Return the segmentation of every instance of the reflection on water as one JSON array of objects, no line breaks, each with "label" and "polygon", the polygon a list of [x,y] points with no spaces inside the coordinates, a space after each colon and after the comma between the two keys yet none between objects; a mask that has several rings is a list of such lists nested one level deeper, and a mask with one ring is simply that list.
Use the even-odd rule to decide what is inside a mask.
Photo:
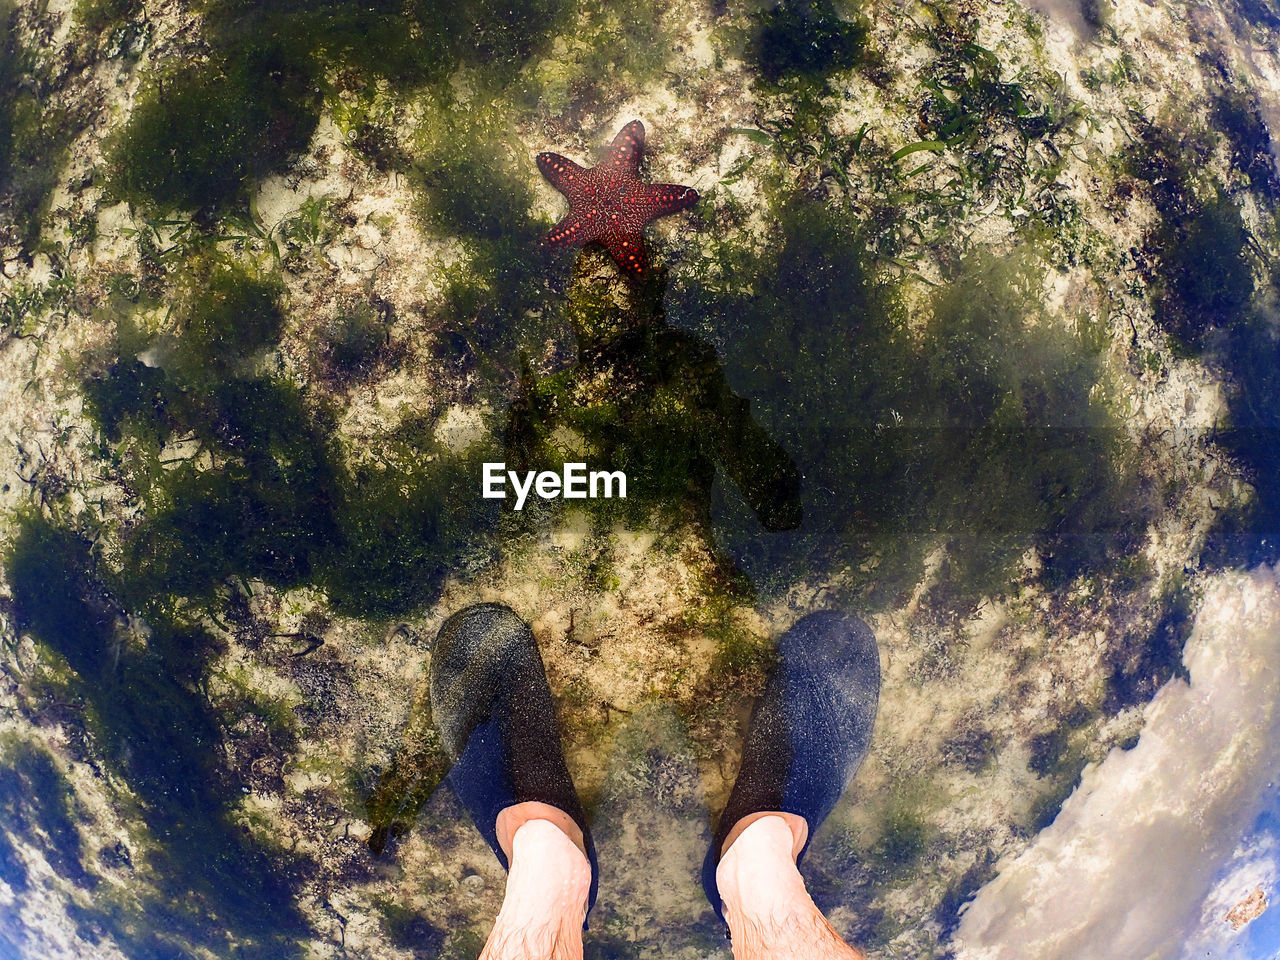
[{"label": "reflection on water", "polygon": [[[80,935],[93,943],[107,930],[133,960],[165,960],[187,942],[244,957],[285,958],[302,954],[297,939],[310,931],[295,903],[291,880],[302,862],[282,853],[269,854],[232,821],[232,805],[239,795],[221,774],[225,753],[217,720],[194,689],[203,682],[203,659],[216,644],[207,633],[176,631],[158,622],[142,648],[119,633],[113,599],[87,573],[93,567],[86,542],[37,518],[27,525],[13,547],[10,574],[16,612],[24,627],[64,658],[76,677],[66,692],[83,715],[96,754],[112,773],[125,779],[150,830],[143,844],[132,838],[133,855],[118,845],[109,857],[128,870],[142,872],[137,886],[126,894],[103,887],[87,906],[76,906],[72,914]],[[59,852],[50,862],[71,865],[63,874],[87,883],[80,861],[78,832],[68,822],[70,785],[51,769],[46,757],[28,747],[13,758],[14,768],[5,776],[41,789],[21,800],[22,808],[33,801],[42,827]]]}]

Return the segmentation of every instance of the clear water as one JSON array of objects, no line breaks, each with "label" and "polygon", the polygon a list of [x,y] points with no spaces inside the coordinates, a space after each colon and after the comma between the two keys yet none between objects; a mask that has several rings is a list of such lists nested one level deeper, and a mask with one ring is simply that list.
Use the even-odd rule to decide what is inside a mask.
[{"label": "clear water", "polygon": [[[1067,197],[1064,155],[1088,133],[1087,111],[1036,65],[1010,70],[962,14],[937,13],[917,28],[928,68],[898,66],[867,12],[811,1],[753,11],[581,3],[259,3],[213,0],[200,5],[208,58],[168,55],[144,66],[141,93],[93,171],[110,199],[136,204],[136,260],[120,261],[84,310],[112,331],[108,344],[70,365],[93,441],[80,456],[120,494],[98,510],[52,487],[14,514],[5,564],[15,625],[52,665],[29,682],[25,720],[54,715],[129,829],[128,844],[90,846],[77,786],[32,738],[5,733],[0,874],[19,901],[38,882],[20,851],[32,848],[77,889],[66,910],[82,942],[110,938],[128,957],[295,956],[354,931],[422,957],[475,955],[496,899],[493,876],[453,886],[483,851],[440,781],[447,767],[426,707],[403,691],[392,740],[326,756],[331,788],[300,793],[286,778],[330,736],[365,742],[348,695],[360,683],[350,659],[315,657],[323,642],[427,647],[445,605],[491,575],[516,598],[536,594],[549,544],[583,536],[599,547],[565,577],[603,610],[626,574],[621,537],[649,537],[654,579],[689,568],[687,661],[714,681],[690,690],[668,677],[628,709],[591,683],[560,686],[572,766],[582,772],[605,861],[588,957],[726,955],[723,936],[696,884],[696,868],[736,760],[735,734],[771,663],[771,622],[821,606],[854,610],[894,632],[893,655],[911,660],[886,722],[901,724],[906,703],[955,701],[969,640],[986,604],[1024,610],[1023,675],[1053,660],[1051,622],[1101,612],[1109,645],[1086,682],[1074,677],[1047,715],[1017,732],[1026,796],[981,837],[956,826],[942,782],[1002,776],[999,704],[975,698],[974,715],[909,770],[885,764],[847,802],[808,862],[812,895],[849,938],[881,956],[942,954],[962,903],[994,873],[996,856],[1050,823],[1084,765],[1108,747],[1102,726],[1179,674],[1193,594],[1144,555],[1148,525],[1171,517],[1185,488],[1161,474],[1168,453],[1130,426],[1125,385],[1188,358],[1233,381],[1228,425],[1208,439],[1257,490],[1222,510],[1189,569],[1275,558],[1275,341],[1259,307],[1269,288],[1241,204],[1272,202],[1274,173],[1252,165],[1268,134],[1250,107],[1222,97],[1207,111],[1234,169],[1252,169],[1248,191],[1202,180],[1196,146],[1153,124],[1104,172],[1147,196],[1156,212],[1143,255],[1155,349],[1138,347],[1120,309],[1048,306],[1045,288],[1075,270],[1104,290],[1135,263]],[[701,119],[650,131],[692,156],[651,156],[654,169],[699,169],[702,204],[649,237],[659,269],[640,285],[621,280],[603,252],[548,253],[535,151],[583,152],[526,133],[604,144],[617,105],[671,79],[679,103],[703,74],[670,56],[672,37],[703,15],[716,23],[713,42],[746,64],[755,125],[727,131]],[[382,296],[375,284],[309,316],[297,280],[325,285],[324,249],[351,226],[341,196],[309,200],[281,224],[264,225],[250,200],[267,177],[306,173],[302,155],[330,119],[359,167],[407,183],[413,221],[442,255],[420,300]],[[87,121],[40,111],[22,90],[67,81],[24,46],[4,68],[28,78],[2,105],[6,191],[22,202],[21,244],[38,249],[45,188],[20,171],[61,145],[41,133]],[[477,496],[482,463],[556,472],[569,456],[628,476],[627,500],[536,501],[519,513]],[[83,56],[114,63],[144,31],[140,4],[102,1],[77,6]],[[401,374],[417,378],[420,407],[352,449],[343,418]],[[847,124],[848,91],[866,87],[909,116],[917,142]],[[274,827],[244,828],[244,792],[291,799],[289,843],[264,843]],[[40,321],[60,294],[49,285],[5,301],[7,329]],[[365,827],[341,856],[296,841],[339,821]],[[269,665],[303,696],[291,704],[226,666]],[[453,407],[479,426],[469,444],[451,444],[441,427]],[[992,209],[1010,226],[1006,243],[981,244],[972,234]],[[750,146],[727,170],[694,159],[735,139]],[[277,653],[289,602],[308,607],[288,655]],[[906,917],[889,895],[915,884],[920,916]],[[1098,31],[1110,21],[1089,4],[1081,18]],[[393,893],[412,880],[430,903]]]}]

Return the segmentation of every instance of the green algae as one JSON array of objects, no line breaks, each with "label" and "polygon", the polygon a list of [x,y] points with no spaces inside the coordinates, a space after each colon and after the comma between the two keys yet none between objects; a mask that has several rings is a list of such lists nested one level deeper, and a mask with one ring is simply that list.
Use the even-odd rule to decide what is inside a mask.
[{"label": "green algae", "polygon": [[80,125],[80,114],[56,97],[57,78],[40,50],[22,45],[17,28],[17,6],[10,0],[1,0],[0,5],[0,187],[0,237],[8,234],[29,253],[35,249],[41,236],[43,217],[48,211],[51,192],[56,185],[63,161]]},{"label": "green algae", "polygon": [[77,0],[73,13],[77,38],[82,49],[89,55],[136,60],[151,39],[151,23],[145,15],[145,9],[141,0]]},{"label": "green algae", "polygon": [[389,304],[367,300],[360,300],[341,308],[332,320],[322,325],[316,351],[316,362],[325,380],[337,388],[368,380],[394,364],[400,352],[391,340],[389,330],[392,319]]},{"label": "green algae", "polygon": [[366,816],[371,827],[368,844],[374,855],[380,855],[389,841],[411,830],[418,815],[443,780],[451,764],[432,719],[428,682],[423,678],[416,693],[398,748],[389,765],[380,775],[374,789],[368,793],[365,803]]},{"label": "green algae", "polygon": [[866,46],[871,25],[859,14],[850,19],[842,15],[830,0],[785,0],[758,13],[750,44],[750,52],[764,78],[775,84],[787,78],[823,79],[833,73],[853,68],[863,63],[867,57]]},{"label": "green algae", "polygon": [[[127,313],[119,322],[118,357],[84,383],[87,409],[146,509],[123,540],[126,601],[140,608],[167,610],[188,601],[213,604],[232,577],[258,579],[282,588],[308,584],[323,586],[335,611],[361,616],[399,616],[431,600],[447,573],[461,564],[483,563],[489,549],[485,532],[497,510],[475,496],[482,461],[493,453],[483,442],[456,453],[434,439],[434,419],[409,420],[354,461],[338,442],[331,405],[257,362],[274,346],[284,322],[280,280],[216,259],[195,259],[177,279],[167,328],[153,334],[141,331]],[[355,313],[356,333],[327,358],[332,374],[348,381],[384,347],[361,346],[364,331],[381,327],[383,320]],[[183,443],[185,452],[164,452],[173,443]],[[150,367],[129,354],[148,356]]]},{"label": "green algae", "polygon": [[[191,260],[171,288],[172,303],[162,330],[150,331],[136,321],[127,302],[116,304],[118,355],[84,380],[86,410],[101,432],[101,456],[110,460],[146,507],[143,521],[123,541],[129,576],[123,587],[130,601],[154,609],[168,609],[188,598],[211,600],[230,575],[259,576],[278,583],[293,583],[311,573],[310,556],[332,532],[326,506],[333,484],[332,424],[323,403],[314,409],[294,383],[260,369],[260,360],[276,343],[284,321],[279,278],[255,273],[216,257]],[[170,442],[186,445],[185,452],[165,452]]]},{"label": "green algae", "polygon": [[427,917],[401,904],[385,901],[379,904],[383,929],[390,941],[398,947],[409,951],[413,957],[425,960],[435,960],[442,955],[442,949],[448,937],[446,932],[433,924]]},{"label": "green algae", "polygon": [[426,221],[436,230],[461,237],[476,244],[502,244],[504,249],[515,249],[518,242],[526,243],[542,227],[527,215],[533,201],[532,185],[537,170],[519,143],[505,129],[502,116],[492,108],[444,101],[438,104],[432,119],[417,132],[414,143],[413,176],[421,191],[421,211]]},{"label": "green algae", "polygon": [[485,946],[486,935],[478,930],[474,929],[464,929],[451,934],[443,945],[439,954],[439,960],[469,960],[473,957],[478,956]]},{"label": "green algae", "polygon": [[[765,530],[791,530],[800,523],[799,477],[788,455],[752,417],[749,403],[733,392],[712,346],[702,339],[668,325],[662,307],[666,279],[659,273],[621,305],[592,283],[589,262],[584,257],[569,295],[567,316],[578,342],[578,363],[545,378],[526,376],[512,408],[506,434],[507,461],[517,470],[555,469],[570,456],[582,458],[597,470],[622,471],[627,476],[628,498],[587,500],[585,508],[602,522],[646,523],[657,513],[707,526],[709,522],[712,487],[719,471],[741,492]],[[574,438],[575,452],[564,448],[566,432]],[[609,383],[611,389],[601,392],[592,384]]]},{"label": "green algae", "polygon": [[283,327],[284,317],[280,302],[283,288],[278,279],[252,275],[233,265],[215,261],[207,267],[188,272],[184,288],[177,292],[175,309],[180,339],[175,355],[165,366],[181,379],[191,383],[205,376],[226,377],[256,353],[277,343]]},{"label": "green algae", "polygon": [[141,0],[77,0],[74,12],[74,18],[79,26],[89,33],[100,34],[138,15],[142,10]]},{"label": "green algae", "polygon": [[231,441],[219,466],[207,471],[187,464],[174,469],[164,487],[167,508],[161,505],[131,540],[131,560],[150,578],[161,579],[180,594],[200,596],[234,573],[285,586],[302,581],[311,573],[311,555],[323,545],[331,529],[322,501],[329,487],[329,468],[324,455],[324,428],[308,417],[301,394],[288,382],[260,381],[220,385],[207,399],[202,413],[209,432],[222,431]]},{"label": "green algae", "polygon": [[[151,74],[131,117],[110,145],[111,189],[115,197],[162,210],[178,209],[208,212],[241,204],[261,177],[284,170],[311,140],[325,100],[337,102],[344,93],[365,97],[383,80],[405,89],[440,83],[459,66],[470,66],[498,83],[506,81],[564,19],[564,0],[539,0],[514,11],[491,0],[475,0],[454,4],[373,2],[265,3],[254,0],[210,0],[202,5],[205,38],[213,55],[200,64],[167,68]],[[376,136],[365,144],[386,160],[390,146]]]},{"label": "green algae", "polygon": [[1220,194],[1202,204],[1197,202],[1187,214],[1165,218],[1162,234],[1156,241],[1163,252],[1155,296],[1157,321],[1188,347],[1202,350],[1211,334],[1242,321],[1254,293],[1252,272],[1246,256],[1247,236],[1237,203],[1227,196]]},{"label": "green algae", "polygon": [[[547,108],[537,90],[558,85],[561,105],[582,109],[593,97],[603,102],[602,77],[635,83],[656,75],[671,53],[653,9],[637,3],[604,5],[568,0],[538,0],[514,10],[496,0],[471,0],[454,4],[378,2],[266,3],[256,0],[204,0],[202,33],[213,54],[204,62],[152,72],[126,126],[111,140],[109,184],[115,197],[162,210],[181,209],[207,213],[240,205],[263,175],[284,171],[310,140],[323,108],[330,107],[350,146],[366,156],[379,170],[411,171],[422,166],[401,144],[405,105],[421,94],[438,106],[432,121],[464,120],[468,109],[451,101],[450,77],[466,77],[466,85],[484,90],[490,102],[511,95],[527,110]],[[85,10],[86,19],[109,21],[125,14],[118,0]],[[555,58],[538,59],[558,40],[562,48]]]},{"label": "green algae", "polygon": [[217,59],[195,68],[169,68],[149,79],[129,120],[107,143],[110,167],[108,186],[113,198],[166,211],[177,209],[205,212],[245,199],[255,179],[284,169],[308,143],[318,121],[320,101],[309,73],[282,50],[267,48],[229,59]]},{"label": "green algae", "polygon": [[622,102],[662,75],[673,51],[672,39],[664,28],[668,4],[636,0],[579,0],[569,6],[573,14],[564,21],[540,59],[532,59],[509,92],[515,105],[527,111],[576,122]]},{"label": "green algae", "polygon": [[897,804],[887,808],[880,823],[878,836],[870,851],[871,861],[875,867],[894,875],[899,875],[909,870],[926,850],[929,839],[929,829],[925,821],[918,812],[905,805]]},{"label": "green algae", "polygon": [[468,257],[443,269],[445,308],[453,333],[482,366],[487,380],[499,383],[519,370],[519,356],[541,351],[546,340],[557,335],[560,302],[549,255],[539,242],[549,224],[530,217],[536,168],[520,144],[511,137],[500,114],[493,109],[447,102],[441,103],[433,121],[420,127],[413,139],[413,161],[408,177],[418,190],[417,212],[429,230],[463,240]]},{"label": "green algae", "polygon": [[353,615],[379,617],[400,615],[418,608],[435,596],[447,575],[460,567],[479,568],[490,558],[494,545],[491,530],[497,514],[494,502],[477,497],[482,461],[496,459],[493,449],[481,442],[456,455],[430,437],[433,424],[421,422],[407,425],[383,442],[376,458],[342,476],[333,514],[337,543],[322,560],[319,578],[336,610]]}]

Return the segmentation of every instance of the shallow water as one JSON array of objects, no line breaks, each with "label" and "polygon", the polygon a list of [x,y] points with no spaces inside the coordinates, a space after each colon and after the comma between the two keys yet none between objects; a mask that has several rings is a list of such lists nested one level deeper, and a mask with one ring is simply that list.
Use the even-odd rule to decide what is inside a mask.
[{"label": "shallow water", "polygon": [[[475,956],[501,900],[502,871],[441,781],[448,768],[424,690],[433,636],[446,616],[477,600],[506,602],[533,626],[557,703],[566,754],[601,847],[601,888],[587,957],[729,955],[696,873],[736,769],[745,723],[786,627],[817,608],[857,611],[878,635],[885,684],[872,755],[812,847],[809,890],[840,933],[875,957],[950,955],[965,904],[1022,852],[1039,848],[1088,765],[1143,743],[1147,705],[1183,683],[1183,646],[1214,585],[1275,555],[1275,173],[1267,125],[1274,48],[1251,36],[1258,65],[1213,66],[1240,43],[1233,8],[1207,6],[1192,25],[1174,9],[1112,2],[1070,9],[1071,39],[1031,8],[794,2],[765,7],[549,1],[522,5],[185,3],[161,9],[127,0],[85,0],[71,9],[0,3],[9,30],[0,104],[4,247],[6,522],[0,860],[6,938],[15,956]],[[633,116],[648,124],[646,179],[696,185],[702,202],[648,229],[654,271],[627,281],[601,248],[553,253],[537,242],[566,209],[532,159],[551,149],[586,165]],[[492,500],[480,496],[483,463],[524,472],[577,463],[627,474],[627,498]],[[94,94],[93,70],[122,93]]]}]

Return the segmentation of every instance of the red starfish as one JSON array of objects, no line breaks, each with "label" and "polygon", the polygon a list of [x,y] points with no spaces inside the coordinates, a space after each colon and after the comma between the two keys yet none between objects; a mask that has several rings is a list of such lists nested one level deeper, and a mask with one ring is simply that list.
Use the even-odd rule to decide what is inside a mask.
[{"label": "red starfish", "polygon": [[653,219],[689,208],[699,200],[699,194],[692,188],[675,184],[651,184],[639,179],[639,168],[644,146],[645,130],[640,120],[632,120],[615,136],[605,157],[596,167],[585,168],[556,153],[540,153],[537,157],[538,166],[547,180],[570,201],[570,211],[543,240],[552,247],[577,246],[592,242],[601,242],[624,272],[638,277],[647,271],[648,263],[642,230]]}]

